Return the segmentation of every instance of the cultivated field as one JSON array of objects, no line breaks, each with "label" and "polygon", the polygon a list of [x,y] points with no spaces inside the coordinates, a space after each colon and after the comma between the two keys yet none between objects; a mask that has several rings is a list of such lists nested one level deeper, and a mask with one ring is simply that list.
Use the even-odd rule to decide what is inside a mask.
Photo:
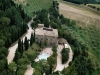
[{"label": "cultivated field", "polygon": [[100,27],[100,13],[92,10],[86,7],[81,5],[77,5],[72,3],[66,2],[59,2],[59,7],[60,11],[59,9],[60,13],[61,14],[62,14],[67,18],[69,18],[77,21],[77,23],[83,26],[83,25],[87,27],[87,25],[95,25],[97,28]]},{"label": "cultivated field", "polygon": [[32,13],[38,11],[42,9],[47,9],[52,5],[52,1],[50,0],[13,0],[15,3],[23,5],[23,7],[26,13],[30,16],[32,16]]}]

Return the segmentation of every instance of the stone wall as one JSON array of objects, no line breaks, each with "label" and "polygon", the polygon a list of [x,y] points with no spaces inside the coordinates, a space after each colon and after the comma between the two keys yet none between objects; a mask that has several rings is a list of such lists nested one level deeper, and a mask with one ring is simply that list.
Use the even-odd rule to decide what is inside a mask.
[{"label": "stone wall", "polygon": [[43,42],[43,45],[46,40],[48,46],[57,45],[58,37],[51,36],[41,35],[36,35],[35,37],[37,42],[40,43],[40,40],[42,44]]}]

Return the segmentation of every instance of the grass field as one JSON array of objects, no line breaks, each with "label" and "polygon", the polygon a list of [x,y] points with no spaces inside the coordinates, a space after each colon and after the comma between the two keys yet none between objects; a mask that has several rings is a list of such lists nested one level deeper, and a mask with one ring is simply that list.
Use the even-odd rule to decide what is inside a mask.
[{"label": "grass field", "polygon": [[22,4],[25,11],[29,16],[32,16],[32,13],[38,11],[42,9],[48,9],[52,4],[52,0],[13,0],[14,2],[18,4]]},{"label": "grass field", "polygon": [[[98,73],[97,69],[100,68],[100,28],[99,30],[100,26],[100,13],[95,11],[96,10],[92,10],[84,6],[71,3],[67,2],[63,3],[65,2],[59,2],[60,4],[60,13],[64,15],[64,17],[69,18],[72,20],[75,20],[77,22],[77,26],[76,24],[75,29],[74,27],[72,28],[65,26],[62,28],[66,28],[66,32],[69,32],[70,31],[73,36],[83,43],[87,45],[89,49],[88,50],[89,58],[91,58],[93,65],[96,71],[93,72],[93,75],[99,75],[99,71]],[[66,69],[69,70],[69,68]]]},{"label": "grass field", "polygon": [[68,26],[63,26],[64,29],[66,29],[66,34],[68,32],[72,33],[70,34],[76,37],[75,38],[79,39],[77,40],[80,41],[86,45],[87,45],[88,49],[87,52],[88,50],[88,56],[91,60],[94,68],[96,71],[93,72],[93,75],[99,75],[99,71],[98,73],[97,69],[100,68],[99,64],[100,66],[100,39],[98,38],[100,38],[99,34],[100,36],[100,31],[98,28],[97,30],[95,26],[90,26],[92,27],[88,26],[90,27],[81,27],[78,25],[76,26],[74,27],[76,28],[66,27]]},{"label": "grass field", "polygon": [[71,18],[69,19],[76,20],[77,21],[77,25],[78,24],[85,27],[88,25],[94,25],[98,28],[100,28],[100,24],[99,26],[100,22],[100,12],[95,11],[86,7],[86,6],[74,4],[69,2],[59,1],[59,7],[60,11],[59,9],[61,15],[62,14],[67,18]]}]

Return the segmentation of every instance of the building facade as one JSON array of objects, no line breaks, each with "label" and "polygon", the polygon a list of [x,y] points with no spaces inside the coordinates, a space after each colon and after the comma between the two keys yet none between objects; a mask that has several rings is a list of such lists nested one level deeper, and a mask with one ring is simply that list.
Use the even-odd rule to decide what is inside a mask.
[{"label": "building facade", "polygon": [[35,31],[35,38],[38,43],[42,42],[40,43],[44,44],[47,44],[49,46],[56,45],[58,41],[58,30],[56,29],[43,27],[38,27],[40,28],[36,28]]}]

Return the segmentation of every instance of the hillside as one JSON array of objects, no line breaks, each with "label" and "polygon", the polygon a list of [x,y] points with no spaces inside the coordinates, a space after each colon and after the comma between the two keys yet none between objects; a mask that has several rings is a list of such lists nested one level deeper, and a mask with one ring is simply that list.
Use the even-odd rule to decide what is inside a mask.
[{"label": "hillside", "polygon": [[73,20],[76,20],[79,25],[83,27],[85,26],[86,28],[87,24],[90,25],[95,25],[97,29],[99,26],[100,28],[99,23],[100,25],[100,12],[98,12],[89,8],[85,6],[75,4],[67,2],[59,2],[59,6],[60,14],[62,14],[67,18],[69,18]]},{"label": "hillside", "polygon": [[78,4],[85,4],[92,3],[96,3],[100,2],[100,0],[63,0],[66,1]]},{"label": "hillside", "polygon": [[[70,32],[71,37],[74,37],[71,39],[74,39],[80,41],[80,42],[85,44],[88,48],[87,50],[88,52],[88,58],[90,58],[92,62],[94,71],[91,75],[99,75],[99,69],[100,67],[97,65],[100,65],[99,51],[100,47],[100,41],[99,43],[100,39],[99,40],[100,36],[100,29],[99,31],[100,25],[100,12],[97,11],[89,8],[83,5],[80,5],[68,2],[61,2],[60,0],[59,5],[60,14],[63,14],[64,16],[65,17],[72,20],[76,21],[76,24],[72,27],[68,27],[68,23],[64,25],[63,26],[63,30],[64,28],[67,34]],[[74,72],[72,72],[74,65],[73,63],[69,68],[66,69],[67,73],[65,74],[72,75],[76,73]],[[77,49],[74,52],[74,55],[77,51]],[[67,40],[70,39],[70,38],[67,38]],[[77,48],[76,46],[75,46],[74,44],[75,48]],[[67,36],[69,37],[69,35]],[[72,49],[74,50],[74,48]],[[81,75],[80,73],[79,75]],[[84,73],[83,75],[85,75]],[[88,73],[87,75],[89,75]],[[70,40],[69,41],[70,43]],[[73,42],[72,43],[73,45]],[[79,52],[78,53],[79,55]]]},{"label": "hillside", "polygon": [[52,5],[52,1],[50,0],[13,0],[15,3],[20,4],[22,5],[26,13],[30,16],[32,16],[32,13],[42,9],[47,9]]}]

